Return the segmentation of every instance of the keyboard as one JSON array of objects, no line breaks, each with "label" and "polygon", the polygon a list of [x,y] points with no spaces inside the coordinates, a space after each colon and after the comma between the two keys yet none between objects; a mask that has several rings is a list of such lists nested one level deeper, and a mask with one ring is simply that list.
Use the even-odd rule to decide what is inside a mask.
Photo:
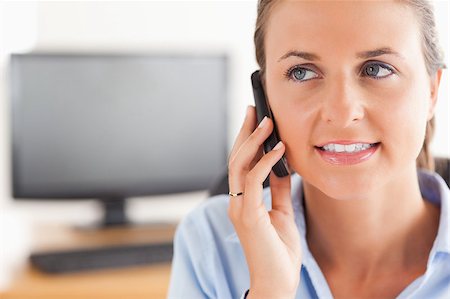
[{"label": "keyboard", "polygon": [[98,247],[94,248],[52,252],[36,253],[31,254],[30,258],[32,265],[44,272],[51,273],[65,273],[112,268],[145,265],[149,265],[157,263],[170,262],[173,256],[173,242],[168,243],[144,244],[122,245],[117,245],[106,247]]}]

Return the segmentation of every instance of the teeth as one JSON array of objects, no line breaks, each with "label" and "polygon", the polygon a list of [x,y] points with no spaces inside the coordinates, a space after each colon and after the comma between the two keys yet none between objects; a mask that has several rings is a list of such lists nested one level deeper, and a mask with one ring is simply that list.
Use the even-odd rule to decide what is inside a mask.
[{"label": "teeth", "polygon": [[345,151],[348,152],[353,152],[355,150],[356,146],[356,144],[352,144],[348,145],[345,145]]},{"label": "teeth", "polygon": [[324,151],[335,152],[346,152],[348,153],[357,152],[368,149],[369,148],[373,146],[370,144],[355,143],[357,144],[350,144],[346,145],[338,144],[328,144],[323,147]]},{"label": "teeth", "polygon": [[335,151],[338,152],[344,152],[345,150],[345,145],[335,144]]},{"label": "teeth", "polygon": [[328,144],[324,146],[323,149],[326,151],[334,151],[334,144]]}]

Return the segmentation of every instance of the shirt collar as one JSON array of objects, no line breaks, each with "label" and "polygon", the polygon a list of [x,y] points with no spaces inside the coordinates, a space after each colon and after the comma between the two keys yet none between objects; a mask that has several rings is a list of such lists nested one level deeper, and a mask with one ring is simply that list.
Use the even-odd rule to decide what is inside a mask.
[{"label": "shirt collar", "polygon": [[436,173],[421,169],[418,172],[419,184],[422,196],[423,197],[434,204],[440,205],[440,216],[438,232],[432,248],[430,256],[432,257],[439,252],[450,254],[450,203],[450,190],[441,176]]}]

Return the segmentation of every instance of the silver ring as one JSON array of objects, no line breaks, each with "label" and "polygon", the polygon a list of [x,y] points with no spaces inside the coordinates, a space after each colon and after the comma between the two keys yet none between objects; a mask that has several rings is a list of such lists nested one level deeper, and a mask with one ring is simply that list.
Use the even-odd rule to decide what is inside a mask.
[{"label": "silver ring", "polygon": [[233,197],[238,197],[236,196],[244,195],[244,192],[235,193],[231,192],[229,192],[229,195]]}]

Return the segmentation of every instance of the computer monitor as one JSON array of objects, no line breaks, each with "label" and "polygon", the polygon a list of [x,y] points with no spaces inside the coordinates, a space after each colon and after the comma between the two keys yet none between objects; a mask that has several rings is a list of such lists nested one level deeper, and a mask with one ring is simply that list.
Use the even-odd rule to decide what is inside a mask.
[{"label": "computer monitor", "polygon": [[180,54],[54,53],[28,53],[10,55],[10,96],[12,111],[12,190],[14,199],[39,200],[46,199],[63,200],[96,198],[103,202],[106,210],[103,225],[127,224],[124,208],[126,198],[206,189],[226,169],[227,151],[227,123],[226,119],[227,79],[227,55]]}]

